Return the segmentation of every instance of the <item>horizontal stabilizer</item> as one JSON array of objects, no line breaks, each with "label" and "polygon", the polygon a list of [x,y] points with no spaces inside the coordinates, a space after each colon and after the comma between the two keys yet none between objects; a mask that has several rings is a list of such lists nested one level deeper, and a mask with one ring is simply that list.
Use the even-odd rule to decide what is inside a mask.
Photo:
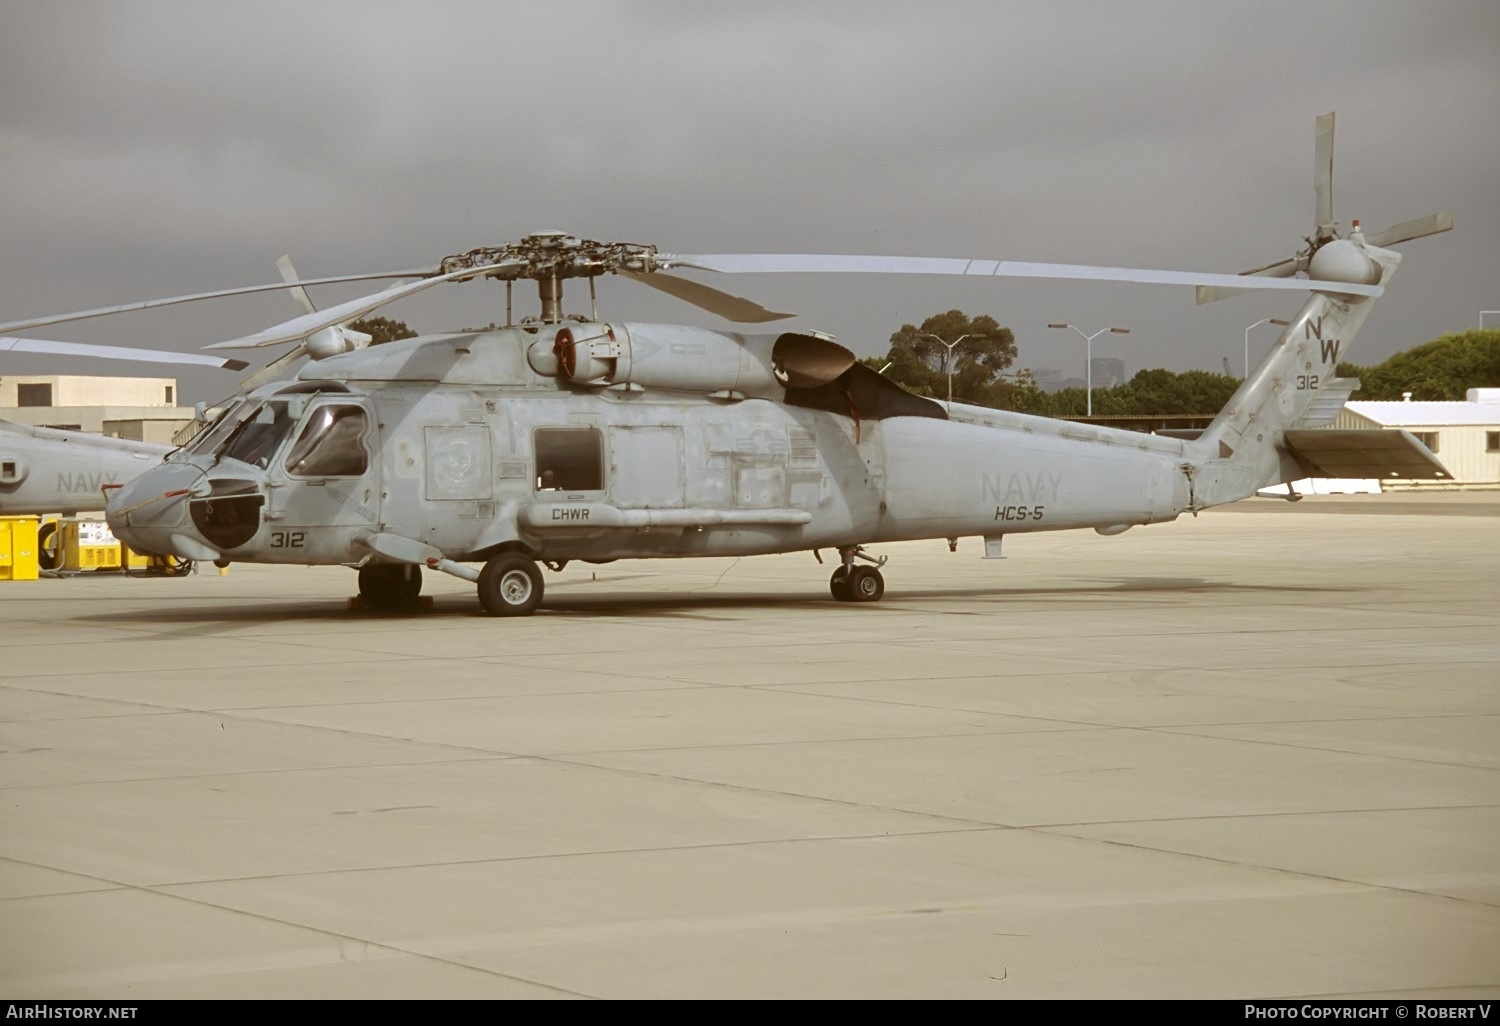
[{"label": "horizontal stabilizer", "polygon": [[1450,471],[1410,432],[1403,429],[1353,429],[1349,430],[1289,430],[1284,433],[1285,448],[1310,477],[1356,479],[1451,480]]}]

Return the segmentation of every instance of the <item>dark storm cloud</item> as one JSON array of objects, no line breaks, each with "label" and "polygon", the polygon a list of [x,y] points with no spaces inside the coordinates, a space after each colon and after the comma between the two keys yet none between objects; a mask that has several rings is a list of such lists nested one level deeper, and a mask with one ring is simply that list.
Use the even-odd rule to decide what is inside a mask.
[{"label": "dark storm cloud", "polygon": [[[413,266],[540,228],[658,244],[665,250],[911,253],[1234,271],[1289,255],[1312,226],[1312,119],[1338,111],[1335,214],[1376,227],[1454,206],[1458,230],[1407,246],[1408,261],[1369,321],[1357,357],[1371,361],[1474,321],[1480,308],[1499,307],[1496,107],[1500,107],[1500,7],[1490,3],[766,3],[747,5],[668,3],[34,3],[0,0],[0,253],[0,319],[272,279],[275,256],[290,251],[307,275]],[[1043,329],[1047,320],[1130,324],[1119,351],[1129,366],[1212,367],[1240,351],[1244,324],[1284,312],[1288,300],[1245,297],[1200,310],[1183,291],[1106,286],[755,276],[715,284],[806,315],[805,320],[873,353],[900,324],[955,305],[1015,327],[1024,365],[1081,367],[1080,347]],[[52,337],[184,348],[255,330],[294,312],[283,295],[58,329]],[[470,285],[405,303],[390,312],[430,331],[503,316],[497,289]],[[609,280],[600,284],[609,317],[717,322],[656,295]],[[187,373],[184,390],[206,397],[217,385]]]}]

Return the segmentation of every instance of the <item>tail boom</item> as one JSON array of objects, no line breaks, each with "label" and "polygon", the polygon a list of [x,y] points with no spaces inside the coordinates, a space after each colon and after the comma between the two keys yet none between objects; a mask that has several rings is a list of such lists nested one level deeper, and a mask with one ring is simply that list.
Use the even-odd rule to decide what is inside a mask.
[{"label": "tail boom", "polygon": [[[1192,487],[1191,509],[1199,509],[1243,499],[1265,487],[1304,476],[1284,446],[1284,432],[1308,426],[1312,420],[1323,421],[1318,410],[1321,390],[1347,390],[1335,373],[1339,361],[1347,359],[1355,336],[1372,308],[1376,298],[1320,292],[1312,295],[1215,420],[1186,450]],[[1380,268],[1380,284],[1384,286],[1399,263],[1399,253],[1366,245],[1364,251]]]}]

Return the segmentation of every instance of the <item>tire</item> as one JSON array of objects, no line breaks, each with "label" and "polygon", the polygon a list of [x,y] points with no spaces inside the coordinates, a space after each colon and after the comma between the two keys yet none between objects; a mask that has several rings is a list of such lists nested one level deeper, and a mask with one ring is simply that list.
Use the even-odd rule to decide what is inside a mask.
[{"label": "tire", "polygon": [[853,568],[850,574],[848,586],[851,594],[851,600],[857,602],[877,602],[883,595],[884,586],[883,577],[877,569],[867,566]]},{"label": "tire", "polygon": [[414,565],[410,566],[410,576],[407,575],[408,564],[384,563],[369,563],[359,569],[359,590],[361,598],[368,609],[381,612],[396,611],[416,608],[422,585],[421,568]]},{"label": "tire", "polygon": [[481,571],[478,586],[479,601],[487,614],[493,616],[530,616],[541,603],[544,588],[542,575],[536,563],[520,553],[505,552],[489,560]]},{"label": "tire", "polygon": [[833,598],[839,601],[849,602],[854,600],[854,596],[849,584],[849,576],[847,568],[841,567],[834,571],[830,579],[830,591]]},{"label": "tire", "polygon": [[41,524],[38,533],[38,561],[40,570],[58,570],[62,563],[62,541],[57,520]]}]

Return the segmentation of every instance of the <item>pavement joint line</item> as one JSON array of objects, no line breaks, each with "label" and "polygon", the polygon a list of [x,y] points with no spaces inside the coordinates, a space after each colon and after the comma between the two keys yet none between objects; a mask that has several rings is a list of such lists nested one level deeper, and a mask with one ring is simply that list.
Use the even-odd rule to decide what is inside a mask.
[{"label": "pavement joint line", "polygon": [[1369,758],[1385,759],[1422,765],[1430,765],[1484,772],[1500,772],[1500,766],[1477,765],[1472,763],[1456,762],[1385,752],[1371,752],[1354,749],[1329,747],[1325,745],[1301,744],[1285,740],[1265,738],[1240,738],[1223,735],[1194,733],[1197,727],[1180,728],[1171,727],[1167,728],[1149,728],[1157,733],[1196,737],[1205,740],[1240,742],[1265,746]]},{"label": "pavement joint line", "polygon": [[[288,767],[284,766],[252,769],[170,775],[16,784],[0,783],[0,792],[87,787],[109,787],[147,783],[201,781],[282,774],[336,772],[409,768],[530,759],[536,758],[532,756],[476,753],[467,757],[438,758],[387,763],[377,762]],[[5,857],[1,850],[0,857]]]},{"label": "pavement joint line", "polygon": [[[1465,905],[1477,905],[1488,908],[1500,908],[1500,902],[1468,897],[1461,897],[1423,889],[1399,886],[1367,880],[1351,879],[1334,875],[1212,855],[1139,842],[1133,842],[1107,838],[1084,838],[1124,848],[1162,853],[1171,853],[1218,864],[1260,869],[1275,873],[1284,873],[1307,879],[1319,879],[1360,888],[1412,895]],[[1044,831],[1063,836],[1075,836],[1064,830]]]},{"label": "pavement joint line", "polygon": [[[306,879],[446,868],[527,863],[557,859],[575,860],[652,854],[745,849],[762,847],[912,839],[942,836],[1026,831],[1031,828],[981,822],[972,823],[947,817],[901,810],[879,810],[914,818],[940,820],[931,828],[910,827],[873,833],[822,834],[617,848],[536,852],[484,857],[305,870],[277,873],[195,879],[122,886],[134,889],[156,890],[289,879]],[[1090,838],[1071,838],[1087,842]]]},{"label": "pavement joint line", "polygon": [[[125,891],[139,893],[315,934],[340,942],[340,949],[336,957],[315,959],[312,964],[333,964],[350,961],[344,952],[344,945],[351,943],[373,949],[456,967],[570,996],[587,997],[585,993],[459,960],[433,952],[405,946],[399,942],[378,941],[327,928],[160,889],[159,885],[122,885]],[[156,974],[138,965],[124,967],[121,982],[136,984],[153,978],[170,980],[184,977],[182,970],[197,967],[196,976],[220,974],[239,964],[247,970],[265,970],[270,962],[282,968],[305,968],[308,962],[290,956],[323,949],[302,947],[290,951],[260,952],[208,959],[180,959],[166,964],[168,972],[158,965]],[[36,982],[58,984],[73,983],[79,974],[62,973]],[[101,983],[96,973],[84,978]]]},{"label": "pavement joint line", "polygon": [[1316,810],[1282,810],[1259,812],[1219,813],[1204,813],[1187,816],[1138,817],[1130,819],[1088,820],[1027,824],[1024,829],[1047,830],[1092,827],[1104,827],[1194,822],[1226,821],[1260,819],[1337,816],[1375,816],[1414,813],[1464,811],[1500,810],[1500,802],[1479,802],[1473,803]]}]

